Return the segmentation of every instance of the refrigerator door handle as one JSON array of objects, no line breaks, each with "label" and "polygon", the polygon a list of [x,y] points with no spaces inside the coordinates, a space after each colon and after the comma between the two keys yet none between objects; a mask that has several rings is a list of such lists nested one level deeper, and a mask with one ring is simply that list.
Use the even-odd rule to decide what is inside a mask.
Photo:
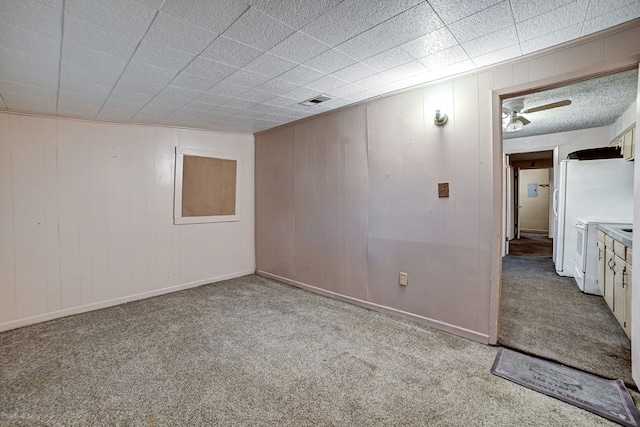
[{"label": "refrigerator door handle", "polygon": [[552,199],[553,205],[553,210],[556,217],[558,216],[557,203],[557,197],[559,190],[559,188],[555,188],[553,194],[553,201]]}]

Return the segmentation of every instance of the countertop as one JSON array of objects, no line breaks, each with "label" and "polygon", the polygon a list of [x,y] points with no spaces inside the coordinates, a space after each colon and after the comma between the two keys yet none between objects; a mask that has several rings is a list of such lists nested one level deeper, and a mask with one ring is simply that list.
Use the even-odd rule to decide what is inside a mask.
[{"label": "countertop", "polygon": [[618,241],[629,247],[632,247],[632,239],[633,233],[628,231],[624,231],[624,229],[633,229],[633,224],[616,224],[598,223],[597,228],[613,238]]}]

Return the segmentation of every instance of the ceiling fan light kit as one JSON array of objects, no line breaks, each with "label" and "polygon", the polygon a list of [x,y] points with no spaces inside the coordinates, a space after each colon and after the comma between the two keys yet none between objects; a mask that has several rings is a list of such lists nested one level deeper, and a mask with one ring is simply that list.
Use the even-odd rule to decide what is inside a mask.
[{"label": "ceiling fan light kit", "polygon": [[532,122],[520,114],[528,114],[559,107],[566,106],[571,104],[571,100],[564,100],[536,107],[524,109],[524,99],[511,99],[503,101],[502,109],[504,121],[508,117],[509,119],[505,126],[505,132],[515,132],[521,129],[525,126]]}]

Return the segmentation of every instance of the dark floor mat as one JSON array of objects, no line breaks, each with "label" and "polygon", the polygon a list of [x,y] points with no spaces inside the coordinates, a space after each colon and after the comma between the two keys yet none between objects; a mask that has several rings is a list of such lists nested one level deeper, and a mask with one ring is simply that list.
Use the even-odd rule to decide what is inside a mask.
[{"label": "dark floor mat", "polygon": [[640,426],[640,417],[631,397],[621,380],[606,380],[587,373],[511,350],[503,348],[499,348],[491,373],[526,387],[584,409],[625,426],[635,427]]}]

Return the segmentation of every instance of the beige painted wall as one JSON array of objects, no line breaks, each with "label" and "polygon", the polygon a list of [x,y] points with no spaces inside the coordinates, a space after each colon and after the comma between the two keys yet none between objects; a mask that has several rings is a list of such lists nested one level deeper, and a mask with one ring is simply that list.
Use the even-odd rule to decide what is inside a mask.
[{"label": "beige painted wall", "polygon": [[[256,136],[256,253],[259,272],[314,291],[406,317],[483,342],[496,342],[500,295],[501,257],[502,140],[500,126],[499,96],[542,87],[635,65],[640,58],[640,20],[610,31],[487,70],[471,74],[313,118]],[[433,126],[433,112],[438,107],[450,112],[450,122],[443,129]],[[450,182],[451,198],[439,200],[436,189],[437,182]],[[409,287],[398,286],[399,271],[409,273]]]},{"label": "beige painted wall", "polygon": [[[548,232],[549,226],[549,169],[521,169],[519,173],[519,204],[521,207],[519,210],[519,225],[521,231],[541,231]],[[538,184],[538,192],[537,197],[529,197],[528,192],[528,183]]]},{"label": "beige painted wall", "polygon": [[[254,270],[254,223],[253,136],[146,126],[126,125],[0,113],[0,284],[0,330],[2,330],[250,273]],[[241,161],[240,221],[231,223],[173,225],[173,194],[175,151],[176,146],[238,155]]]}]

